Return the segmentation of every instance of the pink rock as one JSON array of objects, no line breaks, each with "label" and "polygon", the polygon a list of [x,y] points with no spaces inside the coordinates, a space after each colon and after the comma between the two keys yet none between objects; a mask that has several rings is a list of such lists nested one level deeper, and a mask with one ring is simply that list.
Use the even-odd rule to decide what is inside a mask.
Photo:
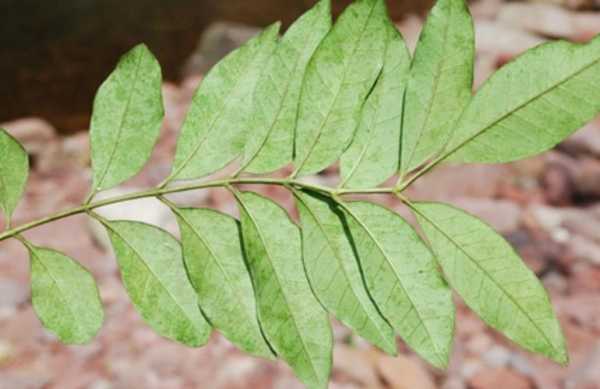
[{"label": "pink rock", "polygon": [[403,355],[399,355],[398,357],[382,356],[377,360],[377,368],[379,373],[388,384],[391,389],[435,389],[435,385],[428,371],[424,369],[422,365]]},{"label": "pink rock", "polygon": [[484,370],[472,377],[470,381],[470,386],[474,389],[508,388],[513,389],[529,389],[533,388],[532,384],[528,379],[513,371],[505,368],[500,368],[498,369]]},{"label": "pink rock", "polygon": [[499,12],[497,20],[509,26],[539,34],[551,37],[572,38],[576,31],[573,18],[572,13],[565,9],[556,5],[547,3],[506,3]]}]

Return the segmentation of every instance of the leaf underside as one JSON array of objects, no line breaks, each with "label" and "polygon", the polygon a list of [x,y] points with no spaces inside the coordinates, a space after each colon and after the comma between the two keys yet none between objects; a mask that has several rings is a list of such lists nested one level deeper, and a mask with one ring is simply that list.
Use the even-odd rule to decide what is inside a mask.
[{"label": "leaf underside", "polygon": [[197,296],[187,278],[182,256],[180,244],[169,234],[161,229],[144,223],[125,221],[112,221],[105,224],[111,240],[119,265],[123,282],[134,305],[146,322],[158,333],[163,336],[193,347],[197,347],[205,344],[211,331],[210,326],[203,317],[199,308]]},{"label": "leaf underside", "polygon": [[373,90],[365,102],[361,112],[361,119],[352,143],[342,156],[340,162],[342,187],[351,188],[371,188],[380,184],[395,174],[399,170],[400,156],[400,144],[402,123],[404,108],[404,97],[410,62],[410,54],[402,37],[393,24],[387,23],[387,42],[382,73]]},{"label": "leaf underside", "polygon": [[445,151],[453,153],[449,160],[457,162],[508,162],[525,158],[550,149],[583,125],[597,116],[600,111],[600,36],[584,45],[560,41],[544,44],[525,53],[496,72],[482,87],[466,109],[455,128],[451,141]]},{"label": "leaf underside", "polygon": [[237,195],[240,207],[243,241],[250,271],[256,293],[259,317],[266,337],[278,355],[290,365],[298,377],[310,388],[326,388],[332,364],[332,332],[327,315],[313,294],[304,272],[300,232],[284,210],[270,200],[253,193],[242,193]]},{"label": "leaf underside", "polygon": [[238,221],[231,217],[208,209],[176,209],[176,213],[180,228],[184,259],[190,280],[196,291],[203,311],[214,327],[235,344],[245,351],[263,357],[271,358],[273,355],[263,336],[258,321],[254,293],[241,248],[241,232]]},{"label": "leaf underside", "polygon": [[364,284],[358,261],[351,241],[348,237],[342,214],[329,199],[314,194],[295,192],[303,231],[303,257],[305,269],[313,291],[322,304],[340,320],[356,331],[360,335],[390,354],[397,354],[394,332],[391,327],[380,314],[370,298]]},{"label": "leaf underside", "polygon": [[0,211],[4,213],[7,220],[11,217],[24,191],[28,176],[29,162],[27,153],[21,144],[15,139],[5,130],[0,127]]},{"label": "leaf underside", "polygon": [[251,110],[253,93],[262,70],[276,47],[280,24],[276,23],[240,48],[229,54],[207,74],[193,98],[178,140],[173,167],[172,179],[190,179],[202,177],[221,169],[241,154],[248,137],[249,130],[253,128],[251,122],[253,114]]},{"label": "leaf underside", "polygon": [[297,174],[306,175],[323,170],[338,159],[351,142],[358,123],[362,105],[382,69],[389,21],[384,0],[360,0],[355,2],[346,9],[321,43],[309,63],[304,80],[299,108],[295,140],[295,162]]},{"label": "leaf underside", "polygon": [[99,89],[95,98],[90,128],[91,157],[93,170],[93,189],[100,190],[111,188],[123,182],[137,174],[147,162],[157,140],[164,115],[162,96],[162,78],[160,65],[144,44],[137,46],[122,57],[116,68]]},{"label": "leaf underside", "polygon": [[83,344],[89,342],[95,337],[103,322],[104,314],[97,287],[90,273],[75,261],[56,251],[29,245],[31,268],[31,283],[32,303],[36,313],[45,327],[57,335],[62,342],[69,344]]},{"label": "leaf underside", "polygon": [[436,367],[443,368],[447,367],[454,330],[454,307],[451,297],[451,292],[438,271],[432,254],[412,228],[399,215],[378,205],[366,202],[351,202],[346,205],[348,220],[353,241],[356,246],[368,289],[379,308],[405,342],[415,351]]},{"label": "leaf underside", "polygon": [[566,363],[568,359],[564,338],[546,292],[534,273],[530,271],[509,244],[489,226],[465,212],[444,204],[430,203],[419,203],[414,206],[420,223],[437,254],[437,258],[450,284],[476,313],[491,326],[501,331],[509,338],[528,350],[540,353],[560,363]]},{"label": "leaf underside", "polygon": [[415,53],[411,69],[410,79],[407,87],[405,117],[403,125],[401,171],[405,173],[412,171],[445,146],[455,123],[471,99],[473,79],[473,65],[475,53],[473,23],[467,7],[464,1],[448,0],[439,0],[431,12],[423,28]]},{"label": "leaf underside", "polygon": [[244,147],[244,154],[241,165],[246,167],[246,171],[254,173],[267,173],[278,169],[290,163],[293,159],[294,137],[300,94],[306,68],[310,59],[320,42],[330,29],[332,23],[331,19],[330,0],[321,0],[313,9],[306,13],[291,26],[281,40],[267,64],[258,81],[254,95],[254,114],[251,124],[253,128],[252,136],[249,136]]}]

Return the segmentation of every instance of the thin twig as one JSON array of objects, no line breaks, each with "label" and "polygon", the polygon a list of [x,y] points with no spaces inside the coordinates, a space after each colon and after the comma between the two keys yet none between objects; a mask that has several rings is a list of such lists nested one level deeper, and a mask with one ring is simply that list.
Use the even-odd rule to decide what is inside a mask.
[{"label": "thin twig", "polygon": [[86,213],[92,216],[91,212],[96,209],[110,205],[144,198],[155,197],[160,198],[165,195],[175,193],[212,188],[223,187],[230,187],[241,184],[258,185],[272,185],[299,188],[318,192],[330,197],[341,195],[372,194],[377,193],[394,193],[395,188],[382,188],[358,190],[351,189],[338,191],[325,187],[289,179],[253,178],[232,178],[196,184],[192,184],[170,187],[160,187],[148,190],[87,203],[80,206],[65,210],[56,213],[34,221],[26,223],[0,233],[0,241],[15,237],[24,232],[52,222],[76,215]]}]

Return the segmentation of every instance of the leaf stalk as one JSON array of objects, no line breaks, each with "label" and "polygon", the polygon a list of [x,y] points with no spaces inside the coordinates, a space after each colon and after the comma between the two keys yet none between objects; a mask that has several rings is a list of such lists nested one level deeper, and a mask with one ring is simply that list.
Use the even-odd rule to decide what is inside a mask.
[{"label": "leaf stalk", "polygon": [[352,189],[338,190],[318,185],[311,184],[288,178],[282,179],[260,178],[230,178],[226,179],[218,180],[208,182],[168,187],[159,187],[148,190],[142,191],[96,201],[90,201],[76,207],[58,212],[48,216],[8,229],[0,234],[0,242],[12,238],[16,238],[22,233],[46,224],[69,217],[81,214],[92,214],[94,210],[107,206],[140,199],[154,197],[161,199],[166,195],[176,193],[213,188],[224,187],[230,187],[234,185],[273,185],[294,188],[305,189],[321,193],[332,198],[345,195],[376,194],[387,194],[395,192],[396,188]]}]

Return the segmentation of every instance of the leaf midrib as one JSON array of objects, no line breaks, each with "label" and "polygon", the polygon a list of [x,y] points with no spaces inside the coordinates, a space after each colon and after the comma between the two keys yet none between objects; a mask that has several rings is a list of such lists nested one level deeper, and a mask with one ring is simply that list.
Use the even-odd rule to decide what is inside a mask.
[{"label": "leaf midrib", "polygon": [[425,219],[450,242],[469,259],[469,261],[475,265],[505,296],[510,300],[535,328],[542,336],[544,340],[558,356],[562,353],[555,346],[532,318],[527,314],[527,310],[521,306],[515,298],[511,295],[493,278],[489,272],[482,267],[476,260],[451,237],[440,227],[422,212],[411,206],[411,208]]},{"label": "leaf midrib", "polygon": [[[338,252],[334,248],[332,243],[320,220],[313,211],[301,197],[301,196],[294,192],[298,200],[303,203],[303,204],[310,214],[315,221],[322,233],[330,249],[333,253],[339,265],[342,270],[344,277],[347,281],[350,286],[350,289],[356,300],[363,309],[366,315],[367,310],[366,310],[362,300],[357,296],[352,283],[344,266],[343,261]],[[382,340],[385,340],[386,338],[380,330],[379,326],[370,318],[368,314],[366,316],[368,317],[370,322],[374,324],[375,328],[377,328]]]},{"label": "leaf midrib", "polygon": [[235,192],[235,196],[254,226],[267,255],[272,270],[286,305],[292,319],[292,321],[301,341],[302,347],[306,356],[312,371],[313,377],[316,381],[321,381],[313,362],[304,339],[300,330],[293,312],[294,311],[289,308],[290,306],[279,276],[273,264],[273,260],[271,254],[267,248],[268,247],[258,224],[239,195]]},{"label": "leaf midrib", "polygon": [[446,365],[444,353],[441,353],[436,342],[432,336],[426,323],[423,319],[419,309],[406,289],[399,274],[397,272],[395,267],[388,257],[387,253],[380,243],[379,240],[374,237],[370,230],[346,204],[341,203],[344,210],[349,213],[352,218],[357,222],[375,244],[378,250],[383,256],[396,277],[400,286],[404,292],[413,308],[417,314],[419,319],[423,326],[434,349],[439,362],[442,362],[442,365]]}]

